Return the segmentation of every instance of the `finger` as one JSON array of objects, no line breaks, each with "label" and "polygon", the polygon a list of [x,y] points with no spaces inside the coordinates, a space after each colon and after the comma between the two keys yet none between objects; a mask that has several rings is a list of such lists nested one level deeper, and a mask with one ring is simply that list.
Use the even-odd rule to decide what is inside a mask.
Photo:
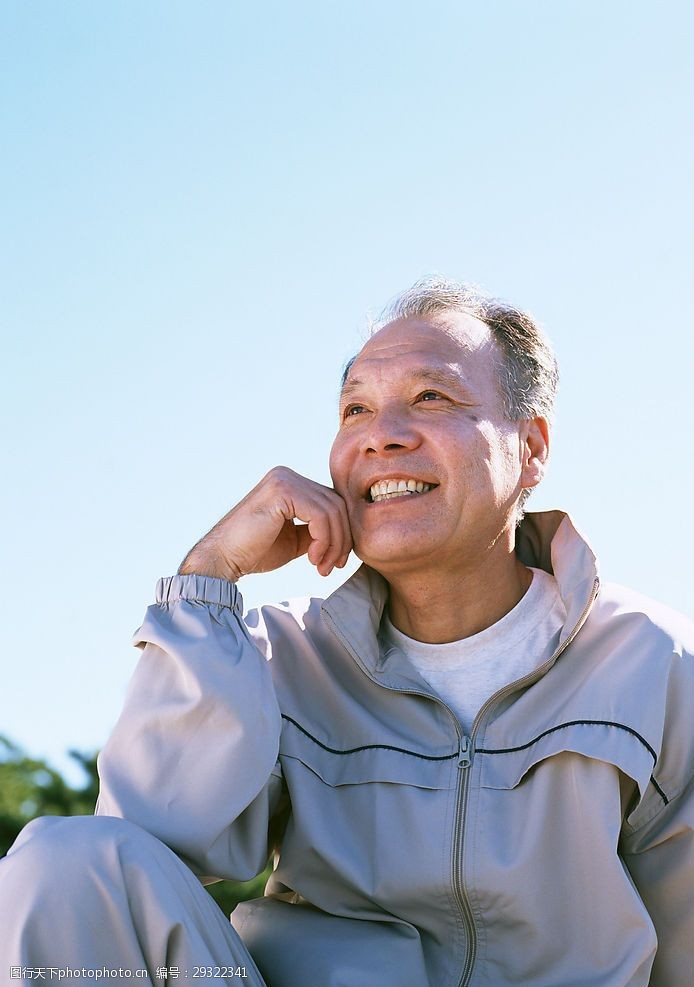
[{"label": "finger", "polygon": [[330,491],[325,500],[325,508],[330,527],[330,543],[322,558],[317,564],[318,571],[323,575],[328,575],[333,567],[344,567],[353,546],[346,507],[342,498]]},{"label": "finger", "polygon": [[345,502],[332,489],[311,482],[310,496],[299,503],[299,498],[294,499],[295,517],[308,523],[308,529],[312,540],[307,552],[309,561],[316,567],[321,575],[327,576],[340,558],[347,558],[352,546],[351,536]]},{"label": "finger", "polygon": [[326,491],[326,509],[330,525],[331,542],[319,565],[319,571],[323,574],[327,574],[335,566],[343,567],[349,556],[352,546],[351,530],[349,524],[346,505],[343,499],[333,491]]},{"label": "finger", "polygon": [[296,551],[295,559],[305,555],[308,551],[313,540],[309,531],[309,528],[307,524],[303,524],[299,525],[295,525]]},{"label": "finger", "polygon": [[336,500],[339,513],[340,521],[343,531],[343,550],[340,557],[342,563],[341,567],[345,565],[350,553],[353,548],[353,541],[346,503],[340,495],[336,493],[334,495]]},{"label": "finger", "polygon": [[323,575],[321,563],[330,549],[332,535],[329,515],[322,506],[316,509],[308,523],[308,529],[312,540],[307,553],[310,562],[317,567]]},{"label": "finger", "polygon": [[327,575],[344,552],[344,531],[336,505],[328,501],[326,512],[330,530],[330,543],[319,564],[319,573]]}]

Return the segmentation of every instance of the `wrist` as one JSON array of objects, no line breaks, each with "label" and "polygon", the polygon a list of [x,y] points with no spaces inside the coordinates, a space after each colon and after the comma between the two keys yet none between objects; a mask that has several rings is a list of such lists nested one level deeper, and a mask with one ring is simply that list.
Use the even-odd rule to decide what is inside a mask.
[{"label": "wrist", "polygon": [[231,561],[224,558],[222,554],[217,551],[201,550],[199,546],[195,546],[186,556],[178,570],[178,575],[187,575],[192,574],[224,579],[235,584],[243,574]]}]

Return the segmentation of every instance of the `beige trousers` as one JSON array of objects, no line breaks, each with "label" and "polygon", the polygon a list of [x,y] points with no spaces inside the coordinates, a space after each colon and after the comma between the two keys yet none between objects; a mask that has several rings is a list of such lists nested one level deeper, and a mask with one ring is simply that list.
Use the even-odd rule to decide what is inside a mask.
[{"label": "beige trousers", "polygon": [[127,983],[152,987],[200,987],[204,984],[266,987],[252,959],[231,924],[186,865],[164,844],[134,824],[115,817],[39,817],[24,828],[5,859],[0,861],[0,985],[7,987],[41,984],[65,987]]}]

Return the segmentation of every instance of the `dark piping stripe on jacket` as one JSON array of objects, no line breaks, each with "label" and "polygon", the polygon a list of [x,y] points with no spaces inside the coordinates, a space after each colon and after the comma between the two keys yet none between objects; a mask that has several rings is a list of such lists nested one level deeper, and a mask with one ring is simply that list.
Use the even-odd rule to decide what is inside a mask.
[{"label": "dark piping stripe on jacket", "polygon": [[344,755],[353,754],[364,750],[379,749],[390,750],[422,759],[432,761],[443,761],[452,759],[459,756],[457,749],[453,754],[437,756],[423,754],[418,752],[387,744],[370,744],[348,749],[337,749],[327,746],[310,733],[300,724],[290,716],[282,714],[282,718],[292,724],[302,733],[316,744],[326,751],[338,755]]},{"label": "dark piping stripe on jacket", "polygon": [[[547,729],[527,743],[516,747],[493,749],[477,748],[475,753],[490,754],[500,754],[517,752],[528,748],[546,736],[564,728],[577,725],[587,725],[592,726],[596,725],[612,727],[626,731],[633,736],[647,749],[653,760],[654,766],[657,762],[657,756],[655,751],[652,747],[639,733],[629,726],[614,721],[581,719],[569,721]],[[652,773],[650,779],[665,805],[669,804],[669,800],[657,782]]]},{"label": "dark piping stripe on jacket", "polygon": [[[577,725],[597,725],[613,727],[624,730],[636,738],[649,752],[655,765],[657,761],[657,755],[649,743],[636,731],[627,725],[611,721],[599,720],[573,720],[551,727],[523,745],[506,748],[475,748],[475,754],[501,754],[518,752],[526,749],[546,736],[564,728]],[[337,755],[347,755],[366,750],[378,749],[389,750],[430,761],[445,761],[458,757],[458,751],[448,755],[434,756],[387,744],[369,744],[347,749],[338,749],[330,747],[322,742],[291,717],[281,713],[282,718],[293,725],[310,740],[327,752]],[[669,800],[652,773],[650,779],[666,806]]]}]

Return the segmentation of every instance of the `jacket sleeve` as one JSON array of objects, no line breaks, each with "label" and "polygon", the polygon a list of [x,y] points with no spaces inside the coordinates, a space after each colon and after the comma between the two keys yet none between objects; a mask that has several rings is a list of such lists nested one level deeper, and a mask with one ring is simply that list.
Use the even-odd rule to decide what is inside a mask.
[{"label": "jacket sleeve", "polygon": [[666,805],[661,804],[657,812],[629,836],[623,846],[623,860],[654,924],[658,942],[655,960],[649,985],[653,987],[692,987],[694,928],[694,781],[690,780],[681,792],[671,796]]},{"label": "jacket sleeve", "polygon": [[156,605],[150,607],[133,643],[143,651],[127,692],[124,709],[99,758],[100,792],[95,813],[128,818],[162,840],[200,875],[248,881],[265,867],[268,855],[268,826],[282,799],[283,785],[278,760],[281,717],[268,667],[242,621],[242,601],[235,585],[220,579],[187,574],[158,581]]}]

